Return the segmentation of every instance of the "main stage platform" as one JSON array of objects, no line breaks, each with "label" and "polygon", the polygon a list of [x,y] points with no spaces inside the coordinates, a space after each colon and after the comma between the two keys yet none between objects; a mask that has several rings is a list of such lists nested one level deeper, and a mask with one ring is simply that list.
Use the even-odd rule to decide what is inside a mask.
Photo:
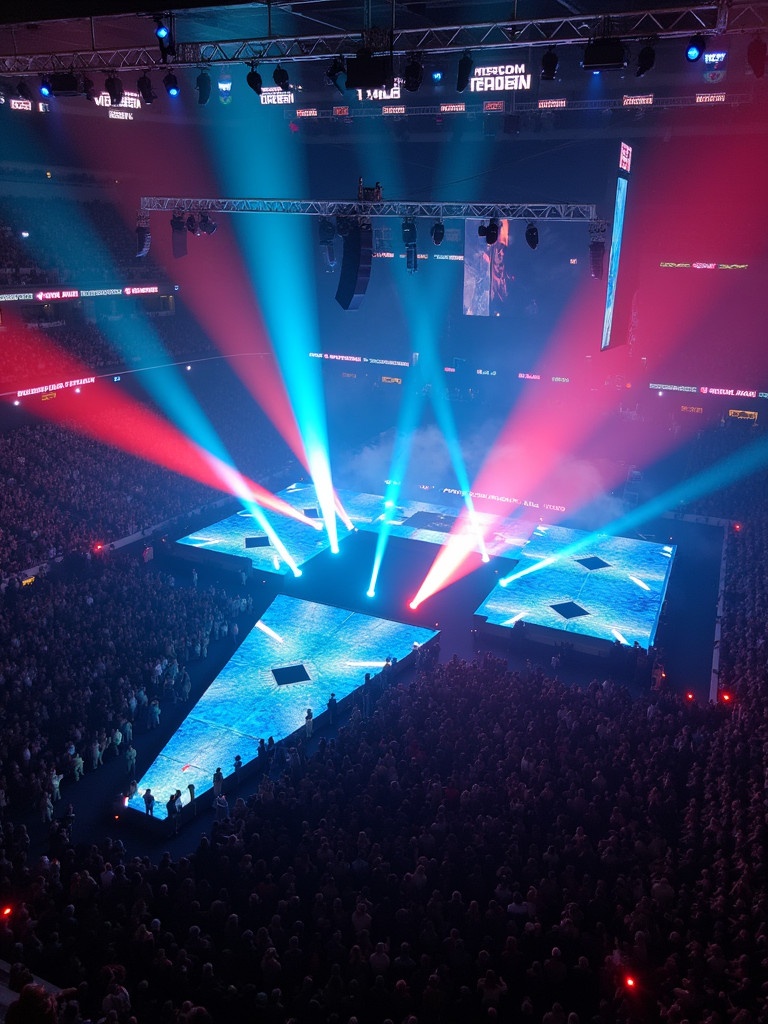
[{"label": "main stage platform", "polygon": [[[325,709],[332,691],[340,702],[362,685],[367,671],[375,675],[390,657],[402,662],[418,648],[444,633],[446,650],[463,634],[465,653],[473,633],[488,632],[509,640],[523,621],[527,640],[602,656],[615,646],[648,648],[654,641],[675,558],[676,544],[579,531],[544,523],[521,508],[508,515],[477,514],[490,558],[484,562],[477,546],[469,573],[410,610],[409,603],[436,557],[438,548],[458,525],[460,508],[411,500],[386,508],[383,496],[342,491],[338,496],[355,528],[351,532],[339,522],[340,551],[332,554],[325,531],[269,512],[265,513],[302,571],[296,579],[268,542],[246,547],[245,539],[254,536],[254,519],[241,512],[179,540],[190,551],[195,548],[250,559],[265,611],[176,732],[139,781],[139,789],[129,806],[134,815],[143,814],[142,791],[149,786],[156,795],[156,818],[165,818],[165,802],[178,788],[188,804],[190,783],[207,808],[216,767],[230,773],[237,755],[246,768],[255,759],[259,739],[287,740],[302,728],[307,707],[317,715]],[[296,484],[279,495],[307,514],[318,509],[314,488]],[[374,598],[366,596],[379,533],[385,523],[390,535]]]}]

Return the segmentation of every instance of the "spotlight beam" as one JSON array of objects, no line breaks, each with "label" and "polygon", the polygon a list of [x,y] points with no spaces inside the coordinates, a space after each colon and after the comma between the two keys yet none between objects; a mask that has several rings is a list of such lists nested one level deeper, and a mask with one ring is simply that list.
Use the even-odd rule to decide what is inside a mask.
[{"label": "spotlight beam", "polygon": [[[288,503],[253,481],[201,446],[164,418],[109,385],[94,384],[94,393],[83,394],[81,401],[67,402],[64,408],[56,407],[55,403],[39,403],[34,410],[37,416],[60,424],[183,476],[197,481],[215,489],[249,501],[312,526],[313,522]],[[89,369],[60,350],[46,338],[35,334],[35,347],[43,362],[55,367],[60,379],[83,379],[89,376]],[[236,491],[232,474],[236,475],[238,482]],[[108,396],[102,389],[108,387]]]}]

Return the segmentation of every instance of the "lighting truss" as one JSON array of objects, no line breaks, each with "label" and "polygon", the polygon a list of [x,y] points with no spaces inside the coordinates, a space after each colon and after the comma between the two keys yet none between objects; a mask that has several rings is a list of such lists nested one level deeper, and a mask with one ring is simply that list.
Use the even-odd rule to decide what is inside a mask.
[{"label": "lighting truss", "polygon": [[415,202],[397,201],[354,201],[271,199],[244,198],[234,199],[192,198],[146,196],[141,198],[140,209],[147,212],[186,212],[286,214],[332,217],[368,218],[383,217],[423,217],[442,220],[497,217],[502,219],[552,221],[593,221],[597,217],[595,204],[543,203],[527,204],[493,203],[445,203],[430,201]]},{"label": "lighting truss", "polygon": [[[391,40],[391,51],[398,56],[417,51],[421,54],[462,53],[466,50],[506,50],[523,47],[581,44],[600,34],[608,17],[612,34],[626,40],[688,38],[693,34],[720,35],[764,30],[768,28],[768,0],[743,3],[720,0],[715,3],[665,9],[538,19],[527,19],[416,29],[394,29]],[[355,31],[309,35],[186,42],[176,38],[176,55],[170,63],[180,67],[278,61],[283,63],[325,60],[344,54],[354,55],[364,44],[364,33]],[[139,70],[157,65],[156,46],[98,49],[53,54],[0,55],[0,75],[41,74],[59,71]],[[388,35],[386,50],[390,49]]]}]

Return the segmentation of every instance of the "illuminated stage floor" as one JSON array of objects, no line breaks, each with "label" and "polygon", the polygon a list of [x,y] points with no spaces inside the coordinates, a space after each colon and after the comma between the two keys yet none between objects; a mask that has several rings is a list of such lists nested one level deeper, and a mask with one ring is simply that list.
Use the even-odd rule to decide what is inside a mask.
[{"label": "illuminated stage floor", "polygon": [[[306,709],[311,706],[315,715],[324,711],[332,691],[339,702],[362,684],[366,672],[378,673],[389,655],[403,660],[417,644],[423,645],[437,635],[434,630],[278,595],[142,778],[130,806],[144,814],[141,794],[148,786],[156,796],[155,817],[166,818],[165,802],[176,789],[181,789],[185,806],[189,801],[188,785],[192,782],[198,797],[212,789],[212,776],[219,765],[227,776],[238,754],[245,765],[255,757],[259,738],[273,736],[277,743],[303,726]],[[286,681],[278,683],[283,668]],[[297,682],[286,680],[307,675]]]},{"label": "illuminated stage floor", "polygon": [[[572,643],[575,635],[614,643],[637,644],[646,649],[653,644],[675,554],[675,546],[597,534],[593,535],[570,529],[541,525],[534,530],[528,543],[517,555],[519,562],[514,572],[520,572],[545,559],[556,558],[553,564],[513,580],[505,587],[498,585],[477,609],[476,615],[485,618],[488,625],[512,629],[517,621],[570,635],[562,638]],[[578,545],[571,555],[567,549]]]},{"label": "illuminated stage floor", "polygon": [[[391,536],[439,545],[444,543],[456,521],[459,511],[456,507],[417,501],[405,501],[387,511],[383,496],[344,490],[339,490],[338,497],[356,529],[378,533],[386,515]],[[291,571],[272,546],[245,548],[246,538],[260,535],[262,531],[249,512],[242,510],[219,522],[180,539],[179,543],[251,559],[254,570],[285,575]],[[329,547],[327,533],[265,509],[265,515],[298,566],[302,566],[315,556]],[[530,520],[517,515],[502,519],[496,514],[476,512],[475,517],[479,529],[483,531],[489,556],[502,555],[525,544],[533,525]],[[292,485],[278,493],[280,497],[299,510],[319,509],[315,489],[309,485]],[[340,521],[338,525],[340,541],[349,531]]]},{"label": "illuminated stage floor", "polygon": [[[361,686],[366,670],[375,674],[388,655],[403,660],[417,643],[424,644],[441,631],[446,652],[471,645],[470,632],[481,616],[486,630],[509,636],[518,618],[526,621],[529,639],[547,644],[561,640],[595,654],[606,651],[615,640],[648,648],[653,643],[676,551],[675,545],[594,534],[536,523],[524,509],[515,509],[507,518],[478,513],[491,559],[483,564],[478,552],[474,570],[412,610],[407,606],[457,520],[457,507],[407,501],[388,511],[381,496],[344,491],[338,495],[356,529],[350,533],[340,524],[340,553],[331,554],[325,532],[268,512],[268,517],[303,573],[295,579],[271,547],[245,548],[245,538],[257,534],[251,516],[240,513],[183,539],[182,543],[251,558],[268,590],[281,591],[142,778],[131,808],[143,813],[140,793],[149,785],[157,797],[156,816],[166,818],[165,801],[178,787],[187,803],[189,783],[206,802],[217,765],[230,774],[236,754],[246,766],[255,756],[259,737],[283,739],[302,727],[307,706],[319,715],[333,690],[340,701]],[[374,598],[365,597],[379,533],[386,515],[391,533]],[[318,508],[313,487],[292,486],[280,495],[301,510]],[[501,587],[498,580],[552,556],[552,564]],[[281,685],[273,673],[283,667],[294,671],[299,680]]]}]

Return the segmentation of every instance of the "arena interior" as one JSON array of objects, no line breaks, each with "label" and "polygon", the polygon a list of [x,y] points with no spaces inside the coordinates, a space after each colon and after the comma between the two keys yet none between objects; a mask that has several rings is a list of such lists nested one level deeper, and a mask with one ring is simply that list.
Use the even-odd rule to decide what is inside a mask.
[{"label": "arena interior", "polygon": [[137,11],[131,0],[33,0],[0,14],[0,1020],[36,1024],[768,1024],[768,461],[767,0],[636,7],[604,0],[294,0]]}]

